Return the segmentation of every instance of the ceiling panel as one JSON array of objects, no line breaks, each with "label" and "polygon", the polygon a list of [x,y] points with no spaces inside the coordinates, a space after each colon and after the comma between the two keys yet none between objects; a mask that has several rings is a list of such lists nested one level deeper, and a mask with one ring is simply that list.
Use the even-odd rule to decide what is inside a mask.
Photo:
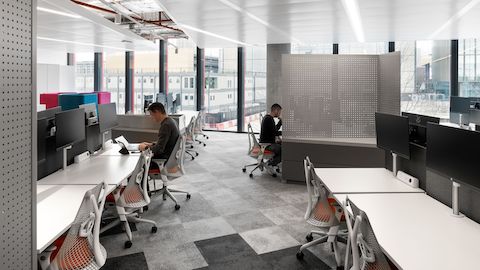
[{"label": "ceiling panel", "polygon": [[[201,47],[236,46],[235,41],[250,44],[283,43],[293,42],[302,43],[323,43],[356,42],[357,38],[341,0],[156,0],[159,4],[181,27]],[[366,42],[401,40],[449,39],[467,37],[480,37],[480,31],[478,27],[480,20],[480,0],[357,0]],[[474,6],[460,18],[458,14],[469,4]],[[442,28],[449,19],[452,23]]]}]

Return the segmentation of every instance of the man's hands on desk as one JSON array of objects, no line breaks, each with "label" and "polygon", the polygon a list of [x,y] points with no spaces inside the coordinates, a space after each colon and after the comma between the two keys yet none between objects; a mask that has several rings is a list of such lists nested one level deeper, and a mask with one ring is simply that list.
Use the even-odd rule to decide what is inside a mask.
[{"label": "man's hands on desk", "polygon": [[139,144],[139,149],[140,151],[144,151],[149,148],[153,145],[152,143],[144,142]]}]

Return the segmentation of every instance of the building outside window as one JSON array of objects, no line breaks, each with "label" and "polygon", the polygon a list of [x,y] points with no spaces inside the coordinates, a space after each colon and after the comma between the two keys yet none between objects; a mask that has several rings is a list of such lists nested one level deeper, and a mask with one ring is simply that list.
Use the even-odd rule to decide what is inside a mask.
[{"label": "building outside window", "polygon": [[246,60],[245,73],[245,93],[244,116],[244,130],[247,130],[248,124],[250,124],[255,132],[260,132],[261,120],[261,116],[265,115],[267,111],[266,104],[266,67],[267,63],[266,54],[266,46],[262,47],[251,47],[245,48],[245,56]]},{"label": "building outside window", "polygon": [[[177,108],[176,106],[177,111],[184,110],[196,110],[196,104],[194,96],[196,95],[196,88],[194,79],[196,75],[196,46],[192,41],[183,39],[169,39],[168,54],[168,78],[173,80],[168,86],[168,93],[172,95],[173,100],[177,99],[182,102],[176,102]],[[185,95],[185,99],[180,98]],[[193,98],[187,98],[191,96]]]},{"label": "building outside window", "polygon": [[388,53],[388,42],[374,42],[370,43],[339,43],[339,54],[383,54]]},{"label": "building outside window", "polygon": [[75,90],[78,92],[94,92],[94,52],[88,52],[86,53],[76,53],[75,56],[76,59],[75,64]]},{"label": "building outside window", "polygon": [[328,43],[320,44],[300,44],[292,43],[291,46],[291,54],[333,54],[333,44],[326,44]]},{"label": "building outside window", "polygon": [[459,40],[459,62],[458,72],[459,86],[459,96],[466,97],[480,97],[480,39],[467,39],[465,40]]},{"label": "building outside window", "polygon": [[104,73],[103,90],[111,93],[111,101],[117,103],[117,113],[123,114],[125,109],[125,101],[123,93],[125,92],[125,52],[120,52],[104,53],[103,58],[103,71]]},{"label": "building outside window", "polygon": [[450,51],[450,41],[418,41],[414,42],[396,42],[396,49],[401,52],[402,58],[401,63],[402,67],[401,74],[401,107],[402,111],[433,116],[446,119],[449,118],[450,80],[450,62],[451,58]]}]

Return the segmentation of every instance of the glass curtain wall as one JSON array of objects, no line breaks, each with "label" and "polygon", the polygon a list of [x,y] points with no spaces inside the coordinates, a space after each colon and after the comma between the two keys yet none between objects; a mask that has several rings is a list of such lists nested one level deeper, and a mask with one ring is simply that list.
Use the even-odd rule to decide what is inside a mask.
[{"label": "glass curtain wall", "polygon": [[157,95],[159,92],[159,50],[155,50],[153,51],[136,51],[134,55],[134,87],[133,91],[134,99],[134,114],[143,114],[145,106],[157,100]]},{"label": "glass curtain wall", "polygon": [[94,52],[89,52],[85,53],[75,53],[75,92],[94,92]]},{"label": "glass curtain wall", "polygon": [[447,119],[449,118],[450,80],[450,64],[451,58],[450,43],[449,39],[448,41],[427,41],[405,42],[396,42],[396,49],[402,53],[401,88],[402,92],[401,101],[401,105],[402,111],[428,115]]},{"label": "glass curtain wall", "polygon": [[245,87],[244,122],[244,131],[247,131],[248,124],[250,124],[255,132],[260,132],[261,116],[265,115],[267,111],[266,104],[266,51],[266,47],[246,47],[245,52],[246,63],[245,70]]},{"label": "glass curtain wall", "polygon": [[103,70],[104,74],[103,87],[102,86],[103,91],[111,92],[111,101],[117,103],[117,113],[121,114],[125,113],[125,52],[114,52],[112,53],[104,53],[103,58]]},{"label": "glass curtain wall", "polygon": [[465,40],[459,40],[459,50],[458,48],[459,56],[458,60],[459,64],[458,70],[459,88],[459,96],[466,97],[480,97],[480,39],[467,39]]},{"label": "glass curtain wall", "polygon": [[169,39],[168,54],[168,93],[175,102],[176,111],[189,110],[196,110],[196,46],[192,41],[183,39]]},{"label": "glass curtain wall", "polygon": [[372,43],[340,43],[339,46],[339,54],[383,54],[388,53],[388,42],[374,42]]},{"label": "glass curtain wall", "polygon": [[205,118],[205,128],[215,130],[224,130],[237,131],[237,105],[238,101],[237,92],[237,48],[205,48],[205,92],[204,101],[206,117]]},{"label": "glass curtain wall", "polygon": [[333,44],[298,44],[295,43],[291,44],[291,54],[333,54]]}]

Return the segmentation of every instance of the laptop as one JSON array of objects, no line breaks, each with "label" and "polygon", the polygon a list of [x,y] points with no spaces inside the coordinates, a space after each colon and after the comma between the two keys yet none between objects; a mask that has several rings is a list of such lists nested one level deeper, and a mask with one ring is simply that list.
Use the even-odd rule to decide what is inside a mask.
[{"label": "laptop", "polygon": [[140,151],[139,148],[139,144],[136,144],[130,143],[123,137],[125,136],[121,136],[115,139],[115,141],[122,146],[122,148],[128,149],[127,150],[132,152],[136,152]]}]

